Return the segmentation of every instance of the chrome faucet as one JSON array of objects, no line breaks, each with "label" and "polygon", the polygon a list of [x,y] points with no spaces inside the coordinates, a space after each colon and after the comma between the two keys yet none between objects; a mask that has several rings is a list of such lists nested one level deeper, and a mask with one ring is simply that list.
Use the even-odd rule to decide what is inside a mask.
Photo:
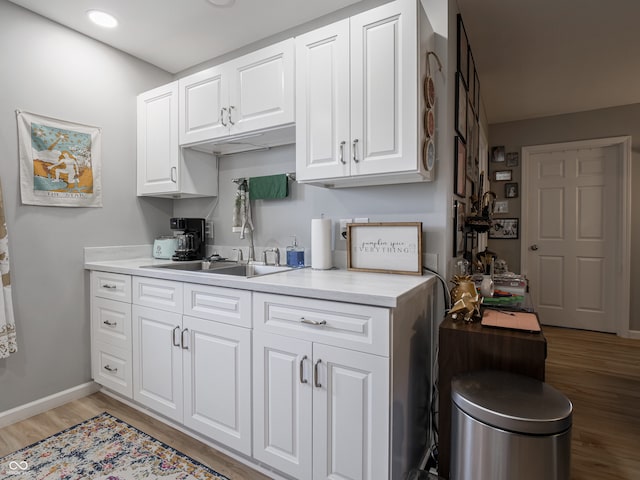
[{"label": "chrome faucet", "polygon": [[267,252],[271,252],[275,253],[275,261],[274,265],[279,267],[280,263],[280,253],[279,249],[274,247],[274,248],[267,249],[263,250],[262,255],[262,260],[265,265],[267,265]]}]

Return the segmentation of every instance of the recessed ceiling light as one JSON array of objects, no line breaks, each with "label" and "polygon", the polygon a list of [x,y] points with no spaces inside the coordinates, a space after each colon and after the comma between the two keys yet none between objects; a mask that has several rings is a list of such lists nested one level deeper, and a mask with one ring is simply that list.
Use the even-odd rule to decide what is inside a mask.
[{"label": "recessed ceiling light", "polygon": [[228,7],[234,4],[236,0],[207,0],[207,2],[214,6],[219,7]]},{"label": "recessed ceiling light", "polygon": [[116,18],[109,14],[105,12],[97,10],[88,10],[87,14],[91,20],[96,24],[103,27],[108,28],[113,28],[117,26],[118,22]]}]

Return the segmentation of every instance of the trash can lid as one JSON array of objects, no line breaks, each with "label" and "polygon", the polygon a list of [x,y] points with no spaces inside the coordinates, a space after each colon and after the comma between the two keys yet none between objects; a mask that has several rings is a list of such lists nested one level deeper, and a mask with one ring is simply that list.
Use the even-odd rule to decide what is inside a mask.
[{"label": "trash can lid", "polygon": [[556,434],[568,429],[572,422],[572,404],[566,396],[549,385],[533,378],[502,371],[479,371],[458,376],[453,379],[451,387],[453,403],[462,411],[481,422],[497,428],[517,433],[532,434]]}]

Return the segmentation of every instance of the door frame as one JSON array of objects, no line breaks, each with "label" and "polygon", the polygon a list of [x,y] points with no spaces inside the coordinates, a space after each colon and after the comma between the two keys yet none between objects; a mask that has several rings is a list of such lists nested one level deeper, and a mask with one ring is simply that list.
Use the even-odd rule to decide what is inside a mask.
[{"label": "door frame", "polygon": [[620,207],[620,234],[617,239],[620,256],[617,270],[620,274],[617,280],[615,306],[615,328],[618,336],[640,338],[640,332],[630,331],[630,289],[631,227],[631,154],[632,140],[630,136],[622,136],[605,138],[548,144],[522,147],[521,214],[521,273],[526,276],[528,272],[528,246],[526,241],[529,233],[529,198],[528,175],[531,155],[569,149],[601,148],[612,146],[618,147],[621,153],[618,180],[618,188],[621,193],[622,203]]}]

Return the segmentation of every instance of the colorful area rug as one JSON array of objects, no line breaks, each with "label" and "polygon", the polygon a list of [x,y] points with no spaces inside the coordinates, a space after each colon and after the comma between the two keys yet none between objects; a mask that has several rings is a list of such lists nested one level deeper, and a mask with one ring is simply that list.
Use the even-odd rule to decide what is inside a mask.
[{"label": "colorful area rug", "polygon": [[228,480],[226,477],[105,412],[93,418],[8,455],[0,459],[0,479],[67,480],[89,479],[94,480],[127,480],[150,479],[175,480]]}]

